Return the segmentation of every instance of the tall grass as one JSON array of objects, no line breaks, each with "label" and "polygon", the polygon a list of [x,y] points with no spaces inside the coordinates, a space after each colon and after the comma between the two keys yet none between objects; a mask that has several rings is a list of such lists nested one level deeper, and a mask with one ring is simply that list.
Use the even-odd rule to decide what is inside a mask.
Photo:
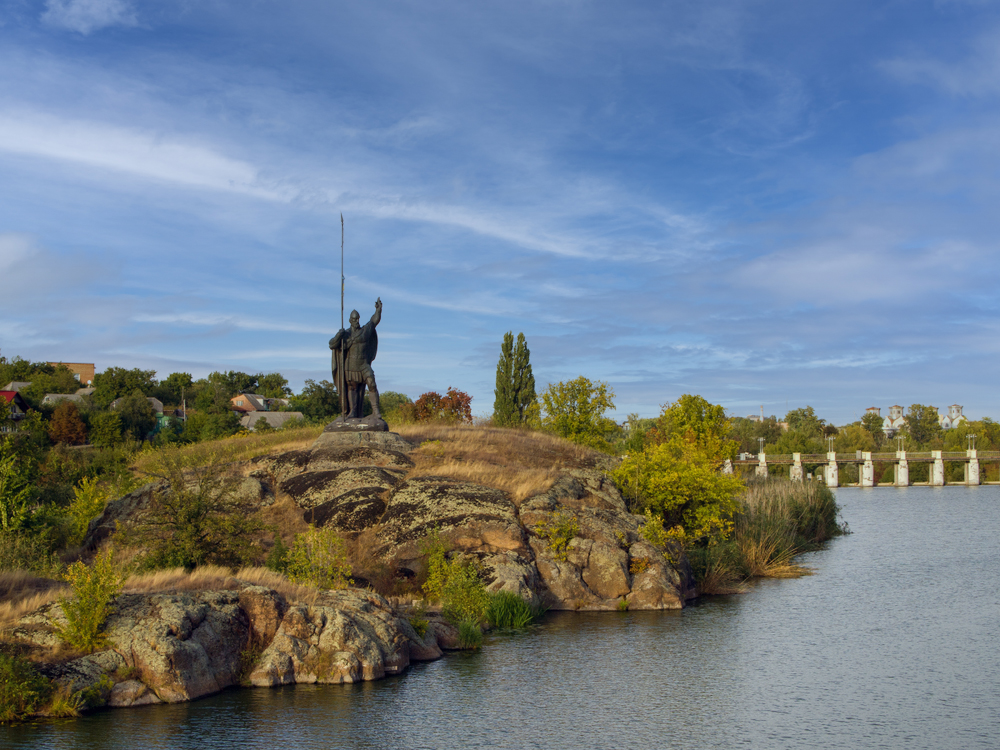
[{"label": "tall grass", "polygon": [[533,607],[520,596],[510,591],[502,590],[489,595],[485,613],[487,621],[492,628],[502,630],[524,629],[543,614],[541,609]]},{"label": "tall grass", "polygon": [[701,549],[691,550],[689,554],[702,593],[729,593],[740,590],[742,582],[752,578],[768,577],[777,578],[807,575],[810,571],[794,563],[795,555],[815,549],[827,540],[846,532],[846,527],[838,523],[839,508],[831,490],[814,482],[795,482],[785,479],[770,478],[765,480],[751,480],[739,501],[739,509],[734,517],[734,530],[730,539]]}]

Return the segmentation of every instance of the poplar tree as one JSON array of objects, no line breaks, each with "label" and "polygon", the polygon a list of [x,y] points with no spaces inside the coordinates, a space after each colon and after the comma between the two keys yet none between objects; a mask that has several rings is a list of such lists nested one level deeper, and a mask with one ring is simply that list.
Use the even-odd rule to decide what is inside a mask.
[{"label": "poplar tree", "polygon": [[511,427],[525,424],[528,410],[536,401],[535,383],[530,362],[530,354],[523,332],[518,334],[516,346],[512,332],[507,332],[504,336],[497,368],[493,421],[495,425]]}]

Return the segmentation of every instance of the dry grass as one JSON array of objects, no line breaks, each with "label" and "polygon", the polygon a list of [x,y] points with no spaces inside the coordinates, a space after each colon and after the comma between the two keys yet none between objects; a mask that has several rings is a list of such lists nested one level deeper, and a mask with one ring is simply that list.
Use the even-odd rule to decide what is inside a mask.
[{"label": "dry grass", "polygon": [[322,432],[323,426],[314,425],[263,433],[241,433],[231,437],[188,445],[145,452],[137,458],[134,468],[144,474],[156,473],[164,453],[169,451],[183,466],[192,467],[207,465],[244,462],[256,457],[281,450],[286,451],[308,448]]},{"label": "dry grass", "polygon": [[309,585],[297,584],[290,581],[284,575],[263,567],[247,567],[239,570],[236,574],[236,578],[247,583],[262,586],[276,590],[290,603],[298,603],[315,604],[321,592],[319,588]]},{"label": "dry grass", "polygon": [[482,426],[427,423],[399,426],[398,433],[421,446],[410,454],[416,465],[409,473],[409,477],[432,475],[448,476],[504,490],[517,502],[548,489],[561,471],[570,468],[594,467],[606,455],[547,433]]},{"label": "dry grass", "polygon": [[36,576],[28,571],[0,571],[0,625],[11,624],[24,616],[57,599],[65,592],[66,586],[64,582]]},{"label": "dry grass", "polygon": [[187,572],[181,567],[131,575],[126,581],[123,592],[140,594],[153,593],[168,593],[229,589],[235,588],[239,585],[228,568],[210,565],[204,565]]},{"label": "dry grass", "polygon": [[284,543],[289,545],[296,534],[306,531],[308,527],[305,511],[286,495],[279,493],[279,497],[272,505],[262,508],[260,512],[264,523],[269,527],[273,527]]}]

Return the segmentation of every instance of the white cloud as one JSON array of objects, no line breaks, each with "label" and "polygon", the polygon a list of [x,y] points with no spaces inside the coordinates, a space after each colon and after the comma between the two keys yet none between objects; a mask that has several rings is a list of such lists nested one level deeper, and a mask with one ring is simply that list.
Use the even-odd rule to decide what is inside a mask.
[{"label": "white cloud", "polygon": [[85,35],[97,30],[113,26],[136,26],[138,21],[134,10],[126,0],[47,0],[46,10],[41,17],[43,23],[56,27],[78,32]]},{"label": "white cloud", "polygon": [[139,177],[194,187],[245,194],[270,200],[287,201],[293,196],[290,191],[265,183],[254,166],[246,162],[232,159],[202,145],[162,136],[156,133],[90,121],[63,119],[35,112],[22,111],[0,115],[0,151],[63,161],[131,174]]},{"label": "white cloud", "polygon": [[952,94],[963,96],[980,96],[1000,93],[1000,31],[992,30],[974,41],[969,55],[962,60],[948,61],[926,57],[896,58],[882,63],[883,69],[891,75],[907,83],[934,86]]}]

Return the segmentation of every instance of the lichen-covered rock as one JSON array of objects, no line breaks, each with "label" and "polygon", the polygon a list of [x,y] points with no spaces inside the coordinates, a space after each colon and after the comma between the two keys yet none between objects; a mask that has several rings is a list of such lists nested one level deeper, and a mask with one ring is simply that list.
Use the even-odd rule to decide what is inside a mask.
[{"label": "lichen-covered rock", "polygon": [[163,491],[170,485],[165,481],[157,481],[148,484],[120,498],[115,499],[108,502],[101,514],[90,522],[83,545],[87,549],[94,549],[116,530],[118,524],[129,521],[146,510],[155,494]]},{"label": "lichen-covered rock", "polygon": [[129,666],[139,671],[142,682],[152,689],[161,701],[171,703],[189,700],[219,691],[238,682],[241,667],[240,656],[251,632],[249,616],[241,607],[239,591],[211,591],[195,594],[125,595],[120,597],[115,615],[109,621],[107,631],[110,640]]},{"label": "lichen-covered rock", "polygon": [[396,433],[388,432],[341,432],[330,430],[328,426],[312,445],[311,449],[314,453],[321,449],[333,448],[338,449],[360,446],[402,453],[406,453],[413,449],[413,445]]},{"label": "lichen-covered rock", "polygon": [[348,532],[361,531],[379,523],[386,509],[386,503],[383,497],[386,491],[382,486],[356,488],[312,508],[305,512],[304,517],[306,521],[320,527],[329,527]]},{"label": "lichen-covered rock", "polygon": [[250,684],[263,686],[297,683],[347,683],[381,678],[387,674],[397,674],[407,667],[411,658],[411,642],[416,642],[415,655],[428,656],[426,647],[407,621],[399,617],[386,600],[376,594],[350,589],[327,594],[315,605],[295,604],[288,609],[274,638],[263,653],[249,677]]},{"label": "lichen-covered rock", "polygon": [[309,471],[286,479],[280,484],[281,491],[289,495],[300,508],[311,508],[325,504],[359,488],[376,488],[381,491],[393,488],[400,483],[399,472],[391,472],[379,467],[365,466],[319,471]]},{"label": "lichen-covered rock", "polygon": [[425,476],[407,480],[390,493],[380,527],[380,538],[386,546],[385,555],[394,557],[399,563],[416,568],[422,555],[418,543],[433,531],[439,531],[457,550],[482,556],[510,551],[528,553],[525,538],[514,504],[506,494],[498,490],[446,477]]},{"label": "lichen-covered rock", "polygon": [[137,680],[126,680],[115,685],[111,690],[107,705],[111,707],[135,707],[153,704],[162,703],[158,696],[144,684]]}]

